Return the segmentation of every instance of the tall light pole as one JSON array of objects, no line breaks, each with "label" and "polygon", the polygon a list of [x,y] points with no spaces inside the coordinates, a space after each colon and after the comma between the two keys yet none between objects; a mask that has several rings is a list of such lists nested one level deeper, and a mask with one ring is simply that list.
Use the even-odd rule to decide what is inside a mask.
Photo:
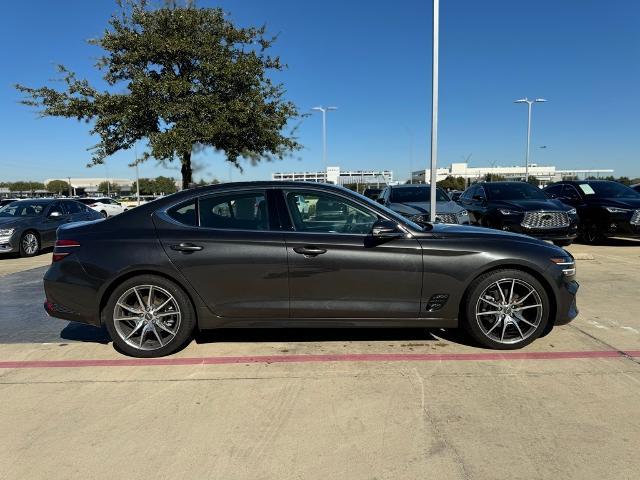
[{"label": "tall light pole", "polygon": [[431,137],[430,194],[430,222],[434,223],[436,219],[436,204],[437,172],[437,137],[438,115],[438,83],[439,53],[439,0],[433,0],[433,41],[432,64],[432,114]]},{"label": "tall light pole", "polygon": [[528,106],[528,116],[527,139],[526,159],[525,168],[525,182],[526,180],[528,183],[529,175],[530,145],[531,135],[531,129],[532,107],[533,103],[542,103],[548,101],[542,98],[538,98],[534,100],[531,100],[526,97],[515,101],[514,103],[526,103]]},{"label": "tall light pole", "polygon": [[326,173],[327,163],[327,150],[326,127],[326,115],[327,111],[337,110],[337,107],[332,106],[328,107],[317,106],[312,108],[312,110],[322,112],[322,131],[323,153],[323,167]]}]

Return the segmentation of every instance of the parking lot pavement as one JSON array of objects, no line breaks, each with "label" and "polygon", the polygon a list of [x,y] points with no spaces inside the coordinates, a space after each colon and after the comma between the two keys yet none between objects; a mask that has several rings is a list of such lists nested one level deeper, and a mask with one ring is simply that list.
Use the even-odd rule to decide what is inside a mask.
[{"label": "parking lot pavement", "polygon": [[[239,479],[296,478],[401,479],[636,478],[640,463],[636,448],[640,442],[640,355],[639,242],[614,241],[604,246],[569,246],[578,260],[580,317],[571,324],[559,328],[513,356],[475,348],[454,331],[408,329],[222,331],[208,333],[162,365],[127,360],[112,349],[101,330],[47,318],[41,308],[43,267],[5,276],[0,282],[0,361],[65,361],[62,366],[18,364],[0,369],[0,419],[4,429],[0,441],[0,478],[186,478]],[[104,359],[101,367],[85,363]],[[124,359],[130,366],[115,363]]]},{"label": "parking lot pavement", "polygon": [[47,252],[34,257],[22,258],[16,255],[12,255],[6,254],[0,257],[0,277],[7,275],[48,265],[51,263],[51,253]]}]

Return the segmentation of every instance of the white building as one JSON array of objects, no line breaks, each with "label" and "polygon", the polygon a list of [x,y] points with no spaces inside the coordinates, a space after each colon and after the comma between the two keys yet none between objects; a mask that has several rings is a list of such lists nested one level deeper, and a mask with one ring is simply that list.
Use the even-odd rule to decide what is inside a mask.
[{"label": "white building", "polygon": [[[524,179],[526,171],[525,166],[495,167],[470,167],[468,163],[452,163],[449,167],[437,168],[437,181],[442,180],[449,176],[464,178],[469,181],[476,181],[481,179],[488,174],[495,175],[499,175],[509,179],[517,180]],[[561,180],[567,177],[581,177],[610,175],[615,171],[611,169],[567,170],[559,170],[554,166],[540,166],[536,164],[529,164],[529,176],[537,178],[543,184]],[[412,181],[416,183],[424,183],[426,178],[426,183],[430,182],[430,169],[426,169],[412,172]]]},{"label": "white building", "polygon": [[134,182],[130,179],[114,178],[97,178],[70,178],[48,179],[44,181],[45,185],[52,180],[60,180],[66,182],[70,182],[75,194],[81,191],[88,195],[90,195],[98,193],[98,188],[101,183],[107,181],[111,184],[120,187],[121,193],[130,193]]},{"label": "white building", "polygon": [[299,181],[329,183],[339,185],[353,184],[386,185],[393,183],[393,172],[389,170],[352,170],[342,171],[339,166],[331,166],[326,168],[326,171],[308,172],[277,172],[272,174],[272,180],[281,181]]}]

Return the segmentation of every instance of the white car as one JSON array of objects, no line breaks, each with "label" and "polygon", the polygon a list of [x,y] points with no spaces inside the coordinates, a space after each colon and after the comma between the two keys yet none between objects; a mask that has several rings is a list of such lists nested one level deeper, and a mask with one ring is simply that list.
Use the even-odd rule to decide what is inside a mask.
[{"label": "white car", "polygon": [[99,198],[78,198],[76,200],[86,205],[90,208],[102,214],[102,216],[106,218],[114,216],[127,210],[128,209],[120,204],[120,203],[113,199],[105,197]]}]

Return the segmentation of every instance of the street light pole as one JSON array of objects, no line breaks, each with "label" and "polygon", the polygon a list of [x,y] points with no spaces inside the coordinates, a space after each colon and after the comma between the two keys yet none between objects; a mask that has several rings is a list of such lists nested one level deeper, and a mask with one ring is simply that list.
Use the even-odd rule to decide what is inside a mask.
[{"label": "street light pole", "polygon": [[[327,111],[337,110],[337,107],[326,107],[318,106],[311,109],[315,111],[320,111],[322,114],[322,132],[323,154],[323,167],[326,173],[327,163],[327,145],[326,122],[326,115]],[[326,176],[325,179],[326,182]]]},{"label": "street light pole", "polygon": [[431,138],[430,193],[430,222],[434,223],[436,219],[436,204],[437,172],[437,138],[438,116],[438,92],[439,48],[439,0],[433,0],[433,42],[432,65],[432,115]]},{"label": "street light pole", "polygon": [[529,177],[530,149],[531,133],[531,129],[532,107],[533,103],[542,103],[548,101],[542,98],[538,98],[534,100],[531,100],[526,97],[515,101],[514,103],[527,103],[528,107],[528,114],[527,137],[527,144],[525,166],[525,181],[529,182],[528,181]]}]

